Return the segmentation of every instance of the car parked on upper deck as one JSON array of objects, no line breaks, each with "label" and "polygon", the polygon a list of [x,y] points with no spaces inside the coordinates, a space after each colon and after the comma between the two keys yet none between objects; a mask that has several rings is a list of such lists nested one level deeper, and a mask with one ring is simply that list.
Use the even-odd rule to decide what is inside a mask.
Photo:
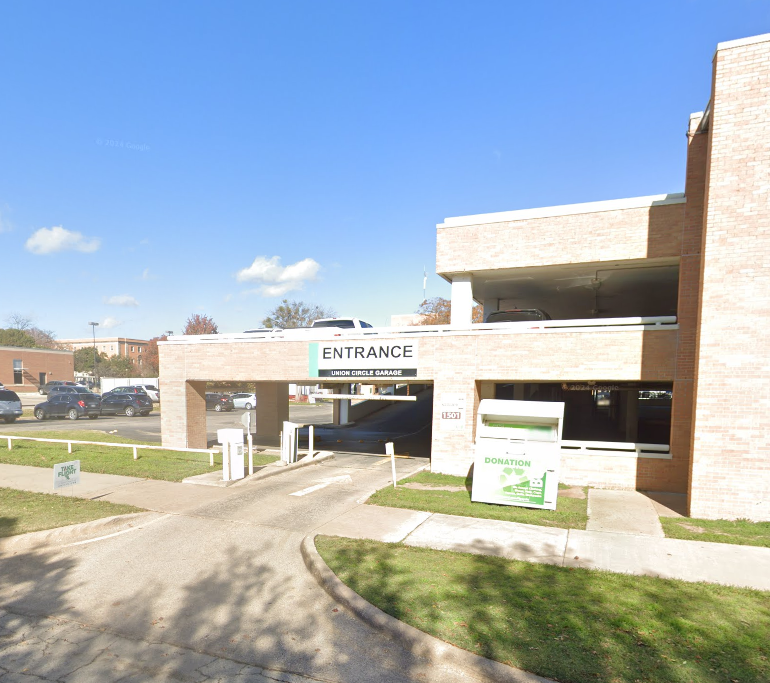
[{"label": "car parked on upper deck", "polygon": [[0,417],[7,423],[13,422],[22,415],[22,406],[18,395],[13,391],[5,389],[0,383]]},{"label": "car parked on upper deck", "polygon": [[329,318],[325,319],[319,319],[313,322],[311,326],[312,329],[325,328],[332,328],[355,329],[370,328],[374,327],[370,324],[357,318]]},{"label": "car parked on upper deck", "polygon": [[522,322],[537,322],[551,319],[550,315],[541,309],[509,309],[496,311],[489,314],[486,319],[485,323]]}]

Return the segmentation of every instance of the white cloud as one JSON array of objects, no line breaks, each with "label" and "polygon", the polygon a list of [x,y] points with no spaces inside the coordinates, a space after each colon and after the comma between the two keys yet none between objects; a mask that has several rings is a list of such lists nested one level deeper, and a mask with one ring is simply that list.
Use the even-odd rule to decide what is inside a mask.
[{"label": "white cloud", "polygon": [[145,268],[142,273],[139,279],[146,281],[153,280],[157,278],[157,276],[151,273],[149,268]]},{"label": "white cloud", "polygon": [[40,228],[26,241],[25,248],[34,254],[41,255],[64,251],[77,251],[85,253],[91,253],[99,249],[100,243],[98,238],[87,239],[81,233],[67,230],[60,226],[49,228]]},{"label": "white cloud", "polygon": [[111,329],[119,326],[123,324],[123,321],[117,319],[112,317],[105,317],[100,323],[100,327],[104,329]]},{"label": "white cloud", "polygon": [[280,257],[276,256],[270,258],[258,256],[250,266],[235,273],[238,282],[260,282],[265,284],[255,291],[265,297],[275,297],[280,296],[290,291],[301,289],[306,281],[315,280],[321,266],[313,258],[307,258],[285,267],[280,264]]},{"label": "white cloud", "polygon": [[116,295],[108,298],[106,296],[104,299],[104,303],[110,305],[118,306],[135,307],[139,306],[139,302],[132,296],[128,295]]}]

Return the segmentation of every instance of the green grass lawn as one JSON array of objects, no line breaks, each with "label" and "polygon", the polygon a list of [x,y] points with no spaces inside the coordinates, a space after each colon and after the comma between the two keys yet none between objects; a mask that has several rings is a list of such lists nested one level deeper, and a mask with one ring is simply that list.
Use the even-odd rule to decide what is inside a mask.
[{"label": "green grass lawn", "polygon": [[317,536],[317,549],[333,571],[352,589],[385,612],[421,630],[467,650],[564,683],[604,682],[609,683],[767,683],[770,679],[770,593],[751,590],[520,562],[494,557],[407,547],[403,545]]},{"label": "green grass lawn", "polygon": [[111,516],[145,511],[136,507],[100,501],[93,501],[62,495],[35,493],[5,488],[0,488],[0,537],[5,537],[75,524]]},{"label": "green grass lawn", "polygon": [[[587,499],[559,498],[556,511],[470,502],[470,480],[462,477],[425,472],[421,472],[399,482],[399,486],[395,489],[391,486],[379,490],[367,500],[370,504],[470,517],[491,519],[562,528],[585,529],[587,521]],[[430,491],[404,488],[401,484],[410,482],[433,485],[462,486],[465,490],[460,492],[444,491]]]},{"label": "green grass lawn", "polygon": [[706,520],[691,518],[678,518],[660,517],[666,537],[688,540],[693,540],[765,547],[770,547],[770,522],[753,522],[746,520]]},{"label": "green grass lawn", "polygon": [[[138,460],[133,460],[133,450],[129,448],[83,445],[74,445],[72,455],[68,454],[66,444],[25,441],[14,441],[12,450],[8,450],[5,440],[0,440],[0,463],[46,467],[51,467],[56,463],[71,460],[80,460],[82,472],[104,473],[171,481],[181,481],[186,477],[222,469],[221,454],[215,454],[213,467],[209,467],[209,454],[153,450],[138,450]],[[151,442],[143,442],[101,432],[87,431],[47,431],[19,434],[39,438],[65,439],[119,443],[159,445]],[[254,454],[254,466],[261,466],[277,460],[276,455]],[[14,433],[6,431],[10,436]]]}]

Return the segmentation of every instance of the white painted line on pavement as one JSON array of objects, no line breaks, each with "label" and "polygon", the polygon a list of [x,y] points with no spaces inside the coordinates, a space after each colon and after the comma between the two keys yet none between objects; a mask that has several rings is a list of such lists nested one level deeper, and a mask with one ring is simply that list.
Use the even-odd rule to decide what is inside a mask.
[{"label": "white painted line on pavement", "polygon": [[343,476],[332,477],[321,480],[321,483],[314,485],[290,494],[292,496],[303,496],[326,487],[331,484],[340,483],[346,483],[353,484],[351,475],[341,475]]},{"label": "white painted line on pavement", "polygon": [[157,522],[172,516],[170,513],[161,517],[141,525],[109,534],[104,536],[64,545],[63,547],[69,547],[87,544],[121,535],[133,531],[139,530]]}]

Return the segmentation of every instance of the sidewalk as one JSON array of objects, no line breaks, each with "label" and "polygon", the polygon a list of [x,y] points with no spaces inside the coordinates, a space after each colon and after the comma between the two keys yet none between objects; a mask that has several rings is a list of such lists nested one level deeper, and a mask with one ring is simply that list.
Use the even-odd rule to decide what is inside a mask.
[{"label": "sidewalk", "polygon": [[403,543],[410,546],[490,555],[526,561],[552,564],[565,567],[578,567],[691,581],[701,581],[770,591],[770,548],[690,541],[605,531],[559,529],[503,521],[479,519],[369,505],[362,505],[317,529],[317,534]]}]

